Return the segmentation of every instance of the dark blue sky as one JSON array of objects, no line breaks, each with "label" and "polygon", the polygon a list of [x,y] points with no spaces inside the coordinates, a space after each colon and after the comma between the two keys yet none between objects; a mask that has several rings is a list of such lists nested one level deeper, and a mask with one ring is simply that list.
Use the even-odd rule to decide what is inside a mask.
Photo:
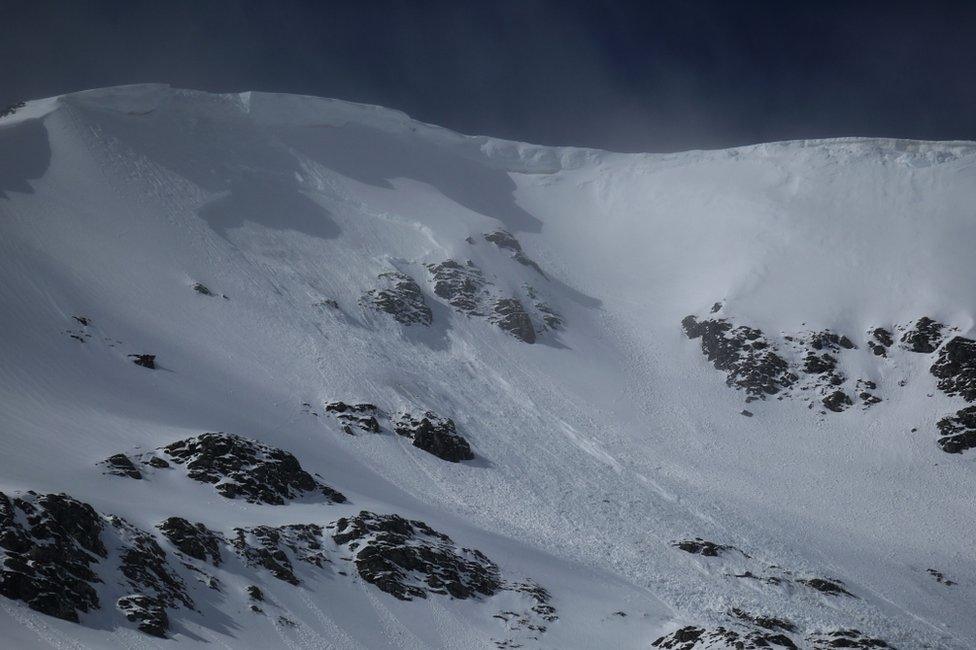
[{"label": "dark blue sky", "polygon": [[464,2],[274,1],[216,0],[90,1],[0,0],[0,104],[92,87],[139,82],[157,82],[216,91],[265,90],[320,95],[392,106],[423,120],[458,130],[544,143],[585,145],[624,151],[705,148],[793,138],[860,135],[934,139],[976,139],[976,2],[791,1],[641,2],[594,0]]}]

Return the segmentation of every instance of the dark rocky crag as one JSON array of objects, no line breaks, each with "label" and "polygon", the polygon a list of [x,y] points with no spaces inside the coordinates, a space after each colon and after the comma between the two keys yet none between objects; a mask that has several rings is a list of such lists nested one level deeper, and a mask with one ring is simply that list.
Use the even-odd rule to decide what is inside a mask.
[{"label": "dark rocky crag", "polygon": [[355,427],[366,432],[381,433],[381,427],[377,418],[379,410],[375,405],[367,403],[360,403],[350,404],[340,401],[336,401],[325,404],[325,411],[335,416],[338,421],[342,423],[344,431],[351,435],[355,432],[351,428]]},{"label": "dark rocky crag", "polygon": [[931,367],[930,372],[939,379],[937,387],[948,395],[959,395],[968,402],[976,401],[976,341],[964,337],[956,336],[946,343],[939,352],[939,357]]},{"label": "dark rocky crag", "polygon": [[526,343],[533,344],[536,340],[536,335],[533,323],[520,301],[514,298],[497,299],[492,308],[492,315],[490,320],[505,332]]},{"label": "dark rocky crag", "polygon": [[362,511],[356,517],[342,518],[332,525],[334,543],[346,548],[353,555],[357,571],[362,579],[399,599],[427,598],[429,594],[449,595],[459,600],[493,595],[503,587],[497,566],[479,551],[458,547],[447,535],[437,532],[422,522],[403,518],[395,514],[383,515]]},{"label": "dark rocky crag", "polygon": [[430,411],[426,411],[422,416],[416,417],[406,413],[399,415],[393,422],[395,432],[399,435],[412,439],[414,446],[442,459],[451,462],[456,462],[473,459],[474,455],[467,440],[457,433],[454,421],[447,418],[442,418]]},{"label": "dark rocky crag", "polygon": [[793,385],[799,379],[790,369],[789,363],[770,344],[760,330],[745,326],[735,326],[726,319],[704,319],[700,321],[693,316],[688,316],[682,320],[682,328],[690,339],[701,339],[701,350],[716,369],[727,373],[726,382],[729,386],[744,390],[748,395],[747,401],[763,399]]},{"label": "dark rocky crag", "polygon": [[220,432],[203,434],[175,442],[138,457],[136,461],[145,468],[172,469],[174,465],[185,469],[187,477],[193,480],[214,485],[218,493],[229,499],[242,498],[251,503],[282,505],[287,501],[310,494],[322,494],[330,504],[346,502],[344,495],[315,479],[303,469],[297,459],[290,453],[244,437]]},{"label": "dark rocky crag", "polygon": [[386,284],[385,288],[367,291],[360,300],[361,304],[389,314],[399,323],[405,325],[418,325],[429,326],[432,321],[432,312],[425,299],[420,287],[412,277],[400,272],[388,272],[379,274],[378,279]]},{"label": "dark rocky crag", "polygon": [[323,528],[315,524],[293,524],[281,526],[259,526],[248,528],[236,528],[232,545],[236,553],[249,565],[266,569],[278,579],[297,586],[301,582],[296,574],[295,562],[303,562],[321,569],[329,560],[322,544]]},{"label": "dark rocky crag", "polygon": [[167,519],[157,526],[169,542],[182,553],[192,558],[219,566],[222,560],[220,548],[225,542],[224,538],[201,523],[192,523],[185,519],[173,516]]},{"label": "dark rocky crag", "polygon": [[101,537],[104,527],[103,520],[91,506],[63,494],[40,495],[30,492],[22,497],[11,498],[0,492],[0,548],[3,552],[0,573],[0,594],[8,598],[25,602],[31,609],[72,622],[79,622],[78,612],[88,612],[101,607],[95,585],[102,582],[95,570],[98,563],[109,555]]},{"label": "dark rocky crag", "polygon": [[485,288],[486,282],[481,271],[470,262],[463,266],[457,262],[449,259],[438,264],[428,264],[427,268],[432,277],[434,293],[445,300],[459,312],[469,315],[485,316],[482,304],[489,296]]},{"label": "dark rocky crag", "polygon": [[938,421],[937,427],[942,437],[937,442],[946,453],[961,453],[969,449],[976,448],[976,405],[960,409],[954,416],[947,416]]},{"label": "dark rocky crag", "polygon": [[912,352],[928,354],[934,352],[942,342],[944,325],[924,315],[909,329],[901,336],[901,343],[903,348]]}]

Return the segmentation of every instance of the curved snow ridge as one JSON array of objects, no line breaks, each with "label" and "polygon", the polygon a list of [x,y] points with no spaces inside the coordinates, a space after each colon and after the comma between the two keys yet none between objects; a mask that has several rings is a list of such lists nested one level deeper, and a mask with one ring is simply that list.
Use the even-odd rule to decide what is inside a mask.
[{"label": "curved snow ridge", "polygon": [[740,156],[775,157],[800,150],[816,150],[841,159],[872,157],[915,165],[945,163],[976,154],[976,141],[928,141],[891,138],[849,137],[776,141],[724,149],[655,153],[617,153],[591,148],[567,146],[545,146],[478,135],[467,135],[417,120],[401,111],[380,106],[313,96],[255,91],[221,94],[172,87],[167,84],[152,83],[125,85],[87,90],[30,102],[13,116],[0,119],[0,125],[42,116],[55,109],[57,102],[62,99],[87,106],[139,116],[172,106],[175,100],[192,103],[195,111],[206,111],[208,106],[233,110],[258,125],[272,127],[339,128],[353,123],[395,135],[420,137],[432,144],[448,146],[469,157],[488,162],[493,167],[515,173],[548,174],[600,162],[609,154],[626,158],[648,158],[654,160],[735,158]]}]

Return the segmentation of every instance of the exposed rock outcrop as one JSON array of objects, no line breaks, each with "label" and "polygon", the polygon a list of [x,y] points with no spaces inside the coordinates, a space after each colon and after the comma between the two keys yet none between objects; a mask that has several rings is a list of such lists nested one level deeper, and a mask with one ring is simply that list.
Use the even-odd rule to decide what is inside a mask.
[{"label": "exposed rock outcrop", "polygon": [[116,604],[120,612],[131,622],[136,622],[139,630],[156,637],[165,638],[169,625],[169,620],[164,603],[160,599],[140,594],[133,594],[119,598]]},{"label": "exposed rock outcrop", "polygon": [[192,523],[185,519],[178,517],[170,517],[157,526],[170,543],[185,555],[198,560],[209,562],[215,566],[219,566],[222,561],[220,547],[225,541],[220,535],[211,530],[201,523]]},{"label": "exposed rock outcrop", "polygon": [[361,304],[389,314],[398,322],[404,325],[418,325],[429,326],[432,321],[432,312],[426,301],[420,287],[412,277],[400,272],[387,272],[379,275],[378,279],[386,284],[386,288],[374,289],[366,292],[361,299]]},{"label": "exposed rock outcrop", "polygon": [[463,266],[457,262],[449,259],[438,264],[428,264],[427,268],[432,277],[434,294],[446,300],[458,311],[465,314],[482,316],[486,315],[482,303],[490,297],[485,289],[486,282],[481,271],[470,262]]},{"label": "exposed rock outcrop", "polygon": [[654,640],[651,645],[662,650],[691,650],[719,648],[742,650],[753,650],[780,647],[795,650],[799,647],[787,636],[765,631],[738,631],[724,627],[706,628],[694,626],[687,626]]},{"label": "exposed rock outcrop", "polygon": [[936,425],[942,437],[938,440],[938,444],[948,453],[960,453],[972,448],[976,448],[976,405],[958,410],[955,415],[942,418]]},{"label": "exposed rock outcrop", "polygon": [[520,301],[514,298],[506,298],[495,301],[492,310],[491,321],[498,325],[502,330],[522,341],[530,344],[536,341],[535,329],[531,320]]},{"label": "exposed rock outcrop", "polygon": [[364,403],[349,404],[341,401],[336,401],[325,404],[325,411],[335,416],[338,421],[342,423],[345,433],[353,434],[353,427],[371,433],[380,433],[382,429],[378,420],[379,409],[374,404]]},{"label": "exposed rock outcrop", "polygon": [[939,379],[938,388],[949,395],[958,395],[969,402],[976,401],[976,341],[964,337],[956,336],[946,343],[939,352],[939,357],[931,367],[930,372]]},{"label": "exposed rock outcrop", "polygon": [[22,601],[32,609],[64,620],[79,622],[79,613],[98,609],[100,605],[95,585],[101,581],[94,568],[108,553],[102,541],[103,520],[91,506],[63,494],[40,495],[30,492],[23,496],[11,498],[0,492],[0,545],[2,561],[0,568],[0,594],[11,599]]},{"label": "exposed rock outcrop", "polygon": [[105,474],[137,479],[142,479],[142,474],[130,458],[124,454],[120,453],[112,456],[101,462],[105,469]]},{"label": "exposed rock outcrop", "polygon": [[242,498],[252,503],[282,505],[288,500],[311,494],[321,494],[331,503],[342,503],[346,499],[341,493],[315,479],[303,469],[296,458],[287,452],[244,437],[220,432],[203,434],[182,440],[130,459],[133,465],[141,465],[143,473],[147,468],[162,469],[181,468],[189,479],[212,485],[223,496],[231,499]]},{"label": "exposed rock outcrop", "polygon": [[709,557],[717,557],[729,551],[737,551],[741,553],[736,547],[729,545],[724,545],[702,539],[703,538],[696,538],[691,540],[681,540],[672,543],[672,546],[688,553]]},{"label": "exposed rock outcrop", "polygon": [[924,315],[909,329],[901,337],[901,346],[910,351],[920,353],[930,353],[935,351],[942,342],[944,325]]},{"label": "exposed rock outcrop", "polygon": [[237,554],[250,565],[267,569],[277,578],[293,585],[298,585],[301,581],[296,574],[295,563],[302,562],[321,569],[329,560],[322,544],[323,528],[315,524],[293,524],[281,526],[259,526],[247,528],[236,528],[232,544]]},{"label": "exposed rock outcrop", "polygon": [[811,644],[811,650],[832,650],[836,648],[869,649],[892,649],[894,648],[882,639],[869,637],[856,629],[843,629],[840,630],[812,635],[808,640]]},{"label": "exposed rock outcrop", "polygon": [[492,595],[502,588],[498,567],[479,551],[459,547],[446,535],[433,530],[423,522],[405,519],[395,514],[383,515],[362,511],[356,517],[342,518],[332,525],[334,542],[353,554],[356,568],[361,578],[401,600],[426,597],[430,594],[450,595],[458,600]]},{"label": "exposed rock outcrop", "polygon": [[763,399],[793,385],[798,378],[790,369],[789,363],[772,347],[760,330],[745,326],[735,326],[726,319],[704,319],[700,321],[693,316],[688,316],[681,322],[685,332],[690,339],[701,339],[701,350],[715,368],[727,374],[726,384],[744,390],[748,395],[747,401],[755,399]]},{"label": "exposed rock outcrop", "polygon": [[149,369],[156,369],[155,360],[157,355],[147,354],[130,354],[129,357],[133,359],[133,363],[142,367]]},{"label": "exposed rock outcrop", "polygon": [[408,413],[401,414],[393,422],[394,429],[397,434],[412,439],[414,446],[442,459],[451,462],[456,462],[473,459],[474,456],[467,441],[457,433],[455,423],[450,418],[442,418],[430,411],[426,411],[421,417],[415,417]]}]

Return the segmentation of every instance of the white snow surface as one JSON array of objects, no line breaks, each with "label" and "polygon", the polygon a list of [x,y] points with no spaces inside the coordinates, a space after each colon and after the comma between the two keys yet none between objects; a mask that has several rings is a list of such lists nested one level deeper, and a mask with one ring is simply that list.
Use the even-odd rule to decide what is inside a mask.
[{"label": "white snow surface", "polygon": [[[930,316],[972,337],[976,299],[976,144],[852,138],[774,143],[717,151],[637,155],[548,147],[457,134],[384,108],[316,98],[253,92],[218,95],[149,84],[87,91],[34,102],[0,122],[0,492],[64,492],[147,530],[174,514],[226,533],[241,525],[329,522],[364,509],[418,519],[496,561],[505,577],[533,579],[548,589],[560,618],[533,640],[494,617],[510,594],[463,602],[441,595],[402,603],[357,577],[329,571],[293,587],[259,571],[248,577],[214,568],[225,588],[199,611],[172,609],[169,640],[142,635],[107,603],[74,625],[0,597],[0,638],[4,647],[483,648],[510,637],[531,648],[643,648],[681,625],[724,626],[730,607],[792,619],[802,633],[854,627],[900,648],[976,648],[976,453],[947,455],[935,444],[935,421],[960,405],[938,391],[923,354],[879,360],[863,345],[866,330]],[[742,417],[744,394],[731,389],[679,327],[684,315],[705,314],[716,300],[740,321],[772,334],[829,328],[854,338],[859,375],[877,381],[887,398],[870,409],[820,416],[798,400],[752,402]],[[104,475],[96,463],[112,454],[153,448],[208,431],[235,433],[287,450],[350,502],[259,505],[223,498],[205,484],[175,479],[134,480]],[[483,319],[460,315],[432,291],[425,265],[449,259],[474,261],[502,293],[518,293],[529,282],[566,321],[528,346]],[[347,436],[321,408],[329,400],[373,402],[387,412],[432,410],[455,421],[477,456],[473,462],[445,463],[392,434]],[[433,312],[432,326],[404,326],[358,303],[380,274],[397,269],[417,279]],[[726,575],[772,564],[801,575],[840,578],[857,599],[766,586]],[[708,558],[683,553],[670,543],[693,536],[734,545],[752,557]],[[546,279],[482,238],[500,228],[513,233]],[[295,626],[249,612],[243,588],[253,581]],[[74,314],[92,319],[86,343],[69,338]],[[130,363],[132,353],[157,354],[156,372]],[[957,585],[936,584],[928,568],[943,570]],[[194,281],[229,299],[198,295]]]}]

